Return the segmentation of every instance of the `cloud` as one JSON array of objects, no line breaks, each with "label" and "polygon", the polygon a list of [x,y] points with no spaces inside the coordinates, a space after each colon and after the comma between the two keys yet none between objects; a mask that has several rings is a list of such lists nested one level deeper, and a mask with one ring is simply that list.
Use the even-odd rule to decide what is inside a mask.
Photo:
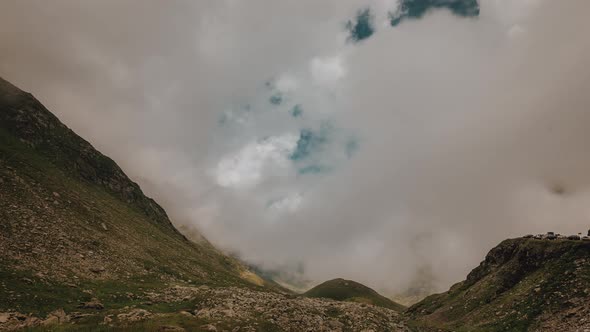
[{"label": "cloud", "polygon": [[266,176],[279,175],[278,171],[289,168],[289,157],[295,149],[297,137],[291,134],[286,134],[276,137],[270,137],[257,142],[249,143],[236,153],[222,158],[215,169],[215,177],[218,184],[223,187],[229,187],[237,189],[251,187],[256,185]]},{"label": "cloud", "polygon": [[310,71],[313,79],[315,83],[322,85],[323,84],[331,84],[335,83],[346,75],[346,71],[345,66],[341,57],[339,56],[334,56],[330,57],[316,57],[311,60],[310,65]]},{"label": "cloud", "polygon": [[[479,17],[463,18],[447,8],[429,10],[392,28],[387,15],[399,7],[395,1],[327,0],[320,7],[316,2],[220,1],[213,2],[103,1],[94,3],[56,0],[49,6],[34,0],[0,3],[0,75],[34,94],[65,123],[109,155],[165,207],[176,223],[196,226],[216,245],[238,253],[250,262],[269,268],[293,266],[308,279],[316,282],[335,277],[355,279],[379,290],[402,291],[429,278],[430,287],[440,291],[464,277],[494,244],[510,236],[549,231],[576,233],[588,228],[590,197],[590,156],[587,152],[590,97],[588,93],[590,45],[584,33],[590,29],[586,16],[588,1],[481,0]],[[347,42],[346,23],[367,7],[374,16],[374,32],[360,43]],[[310,145],[304,160],[292,160],[302,135],[306,130],[321,143]],[[325,123],[331,128],[322,134]]]}]

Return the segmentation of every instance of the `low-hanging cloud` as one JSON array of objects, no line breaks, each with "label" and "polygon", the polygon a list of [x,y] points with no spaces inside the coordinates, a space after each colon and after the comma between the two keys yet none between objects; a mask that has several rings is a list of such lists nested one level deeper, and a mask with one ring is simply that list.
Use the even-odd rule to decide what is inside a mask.
[{"label": "low-hanging cloud", "polygon": [[[176,223],[195,226],[215,244],[263,267],[297,266],[313,282],[335,277],[351,278],[389,292],[402,292],[427,274],[432,288],[440,291],[465,275],[495,243],[510,236],[549,231],[576,233],[590,227],[590,158],[586,144],[590,139],[590,65],[589,21],[585,17],[590,5],[586,0],[482,0],[478,14],[440,8],[393,23],[391,14],[399,8],[397,1],[309,1],[283,2],[226,0],[212,2],[174,1],[103,1],[97,2],[20,0],[0,3],[0,75],[35,95],[73,129],[115,160],[169,211]],[[356,15],[363,15],[371,25],[357,31],[363,38],[350,39]]]}]

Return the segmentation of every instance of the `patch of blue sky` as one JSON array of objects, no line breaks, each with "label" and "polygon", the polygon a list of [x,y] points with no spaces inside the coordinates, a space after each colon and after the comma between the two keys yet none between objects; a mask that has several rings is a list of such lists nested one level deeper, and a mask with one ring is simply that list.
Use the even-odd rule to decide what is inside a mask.
[{"label": "patch of blue sky", "polygon": [[401,0],[398,9],[394,12],[389,13],[390,24],[395,27],[405,20],[408,19],[418,19],[424,16],[429,11],[435,9],[446,9],[451,11],[455,15],[462,17],[477,17],[480,13],[480,7],[477,0]]},{"label": "patch of blue sky", "polygon": [[314,175],[323,174],[328,172],[332,170],[332,168],[324,165],[316,164],[312,164],[305,166],[298,169],[298,174],[301,175]]},{"label": "patch of blue sky", "polygon": [[276,106],[281,105],[284,99],[283,93],[277,91],[270,96],[269,101],[271,104]]},{"label": "patch of blue sky", "polygon": [[293,153],[291,154],[290,159],[294,161],[299,161],[303,160],[320,151],[328,142],[328,137],[333,129],[332,125],[327,122],[324,122],[318,131],[313,131],[315,130],[305,128],[300,130],[299,138],[297,142],[297,145]]},{"label": "patch of blue sky", "polygon": [[290,112],[291,116],[295,118],[302,117],[303,115],[303,109],[301,105],[299,104],[295,104],[297,105],[294,105]]},{"label": "patch of blue sky", "polygon": [[375,31],[374,22],[374,16],[369,8],[358,11],[354,19],[347,22],[345,27],[349,31],[349,35],[348,39],[353,42],[358,42],[366,39],[373,35]]},{"label": "patch of blue sky", "polygon": [[359,143],[357,138],[353,137],[352,137],[348,139],[345,145],[345,151],[346,155],[349,159],[353,157],[354,154],[358,151],[359,147]]}]

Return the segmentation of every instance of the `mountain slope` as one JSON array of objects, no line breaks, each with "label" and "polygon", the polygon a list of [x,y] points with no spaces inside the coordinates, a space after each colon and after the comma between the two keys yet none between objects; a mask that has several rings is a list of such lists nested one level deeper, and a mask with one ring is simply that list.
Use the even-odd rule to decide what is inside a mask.
[{"label": "mountain slope", "polygon": [[590,327],[590,242],[569,240],[543,240],[519,238],[504,241],[490,251],[483,262],[469,274],[465,280],[453,286],[448,292],[430,296],[408,309],[408,314],[417,326],[444,328],[454,331],[581,331]]},{"label": "mountain slope", "polygon": [[[222,254],[205,241],[197,244],[189,241],[174,228],[163,209],[155,202],[144,195],[138,185],[129,179],[113,161],[96,150],[64,125],[31,95],[0,79],[0,276],[2,283],[0,290],[0,310],[15,309],[32,312],[41,311],[47,305],[79,300],[89,297],[81,294],[83,288],[105,293],[104,298],[115,294],[107,287],[114,281],[121,282],[120,287],[133,289],[147,285],[180,280],[195,283],[242,285],[248,284],[240,277],[247,271],[237,261]],[[44,292],[41,287],[66,287],[64,298],[52,292]],[[23,301],[28,293],[38,297],[37,301]]]},{"label": "mountain slope", "polygon": [[100,186],[123,201],[133,205],[153,221],[173,228],[164,210],[153,200],[145,196],[137,184],[130,180],[123,172],[114,161],[93,148],[89,143],[77,135],[63,124],[37,100],[32,95],[17,88],[0,77],[0,128],[7,134],[12,136],[31,148],[69,176]]},{"label": "mountain slope", "polygon": [[278,285],[264,281],[237,260],[221,253],[205,240],[191,242],[176,230],[161,207],[143,194],[139,186],[129,179],[113,161],[96,150],[64,125],[31,95],[0,79],[0,331],[19,329],[35,331],[210,331],[218,329],[232,331],[299,331],[303,330],[334,331],[369,329],[383,331],[407,331],[398,312],[384,308],[300,297],[288,294]]},{"label": "mountain slope", "polygon": [[316,286],[304,293],[304,296],[315,298],[327,298],[339,301],[344,301],[364,303],[370,304],[387,308],[401,312],[401,311],[405,310],[405,307],[377,293],[377,292],[370,288],[354,281],[337,278],[337,279],[330,280]]}]

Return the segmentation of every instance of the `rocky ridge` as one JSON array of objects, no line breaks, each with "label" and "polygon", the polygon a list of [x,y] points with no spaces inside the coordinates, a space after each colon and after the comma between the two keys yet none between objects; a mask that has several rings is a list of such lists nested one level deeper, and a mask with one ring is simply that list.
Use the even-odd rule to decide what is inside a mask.
[{"label": "rocky ridge", "polygon": [[164,209],[152,199],[144,195],[139,186],[129,178],[114,161],[98,151],[88,142],[76,134],[66,126],[31,94],[21,90],[0,77],[0,128],[1,128],[44,156],[63,169],[70,175],[101,186],[126,202],[134,205],[154,221],[173,227]]},{"label": "rocky ridge", "polygon": [[590,321],[587,315],[590,310],[590,241],[559,239],[552,240],[528,238],[518,238],[504,241],[490,251],[483,262],[469,273],[465,281],[455,284],[447,292],[430,296],[408,309],[407,315],[419,326],[443,328],[450,330],[462,328],[468,331],[582,331],[590,330]]}]

